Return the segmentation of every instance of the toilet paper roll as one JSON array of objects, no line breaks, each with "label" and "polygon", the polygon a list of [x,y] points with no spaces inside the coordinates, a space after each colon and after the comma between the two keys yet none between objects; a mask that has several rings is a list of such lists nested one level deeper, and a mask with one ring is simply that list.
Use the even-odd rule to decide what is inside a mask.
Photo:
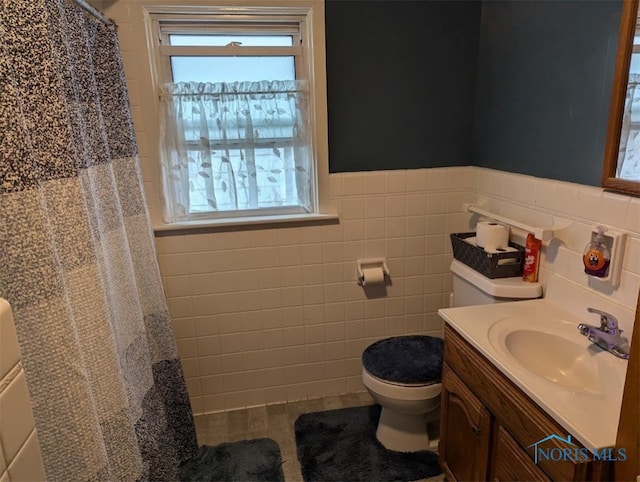
[{"label": "toilet paper roll", "polygon": [[476,241],[478,246],[490,250],[505,249],[508,247],[509,239],[509,227],[503,225],[495,222],[487,221],[482,222],[478,222],[476,228]]},{"label": "toilet paper roll", "polygon": [[375,284],[382,284],[384,281],[384,271],[380,266],[375,268],[366,268],[362,270],[363,276],[362,282],[362,286],[365,286]]}]

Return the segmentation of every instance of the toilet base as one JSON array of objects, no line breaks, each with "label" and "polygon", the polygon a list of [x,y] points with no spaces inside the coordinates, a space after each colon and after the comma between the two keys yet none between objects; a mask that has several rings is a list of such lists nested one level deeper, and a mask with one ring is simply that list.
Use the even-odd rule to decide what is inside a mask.
[{"label": "toilet base", "polygon": [[[376,437],[381,444],[387,449],[400,452],[414,452],[422,450],[433,450],[437,449],[438,438],[437,429],[437,414],[438,410],[428,413],[404,413],[388,409],[383,407],[381,413],[376,433]],[[430,431],[435,437],[430,437]]]}]

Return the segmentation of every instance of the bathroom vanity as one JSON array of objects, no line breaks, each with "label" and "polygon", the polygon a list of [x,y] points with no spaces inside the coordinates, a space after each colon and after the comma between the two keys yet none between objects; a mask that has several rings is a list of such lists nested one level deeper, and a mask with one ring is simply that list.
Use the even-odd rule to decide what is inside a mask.
[{"label": "bathroom vanity", "polygon": [[[543,481],[548,480],[611,480],[609,474],[610,464],[606,462],[574,462],[568,459],[553,461],[540,457],[536,465],[534,461],[534,447],[527,449],[532,443],[553,434],[566,435],[566,430],[546,414],[541,408],[466,341],[448,324],[445,330],[445,350],[443,371],[441,424],[439,449],[441,465],[449,480],[496,480],[500,481],[527,480]],[[547,449],[557,448],[563,451],[568,445],[552,438],[544,443]],[[585,447],[574,440],[574,444],[581,449]]]},{"label": "bathroom vanity", "polygon": [[[580,322],[593,321],[587,311],[583,317],[566,310],[567,306],[580,305],[580,293],[561,292],[562,304],[546,299],[440,310],[440,316],[446,321],[442,386],[442,404],[439,451],[440,462],[448,480],[611,480],[613,462],[617,455],[615,444],[627,362],[594,346],[576,330]],[[628,323],[634,317],[623,309],[614,313]],[[593,450],[608,455],[592,461]],[[604,306],[613,310],[619,310],[617,306]]]}]

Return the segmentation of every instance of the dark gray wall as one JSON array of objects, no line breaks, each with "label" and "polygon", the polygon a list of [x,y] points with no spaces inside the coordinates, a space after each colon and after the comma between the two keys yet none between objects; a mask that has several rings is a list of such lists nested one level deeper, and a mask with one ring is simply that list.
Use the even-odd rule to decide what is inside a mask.
[{"label": "dark gray wall", "polygon": [[476,1],[391,0],[361,1],[326,0],[326,39],[327,57],[330,172],[336,172],[469,165],[472,158],[473,111],[476,76],[477,47],[481,4]]},{"label": "dark gray wall", "polygon": [[604,149],[622,2],[613,0],[597,1],[537,1],[483,2],[480,42],[476,114],[473,157],[474,165],[591,185],[599,185],[604,154]]}]

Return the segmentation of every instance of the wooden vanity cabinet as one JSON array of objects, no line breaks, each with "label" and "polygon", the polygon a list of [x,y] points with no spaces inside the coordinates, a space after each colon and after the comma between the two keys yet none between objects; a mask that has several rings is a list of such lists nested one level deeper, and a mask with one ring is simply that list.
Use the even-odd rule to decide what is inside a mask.
[{"label": "wooden vanity cabinet", "polygon": [[502,426],[496,424],[493,435],[494,439],[490,474],[487,480],[496,481],[550,481],[549,477],[536,465],[527,452],[522,449],[519,445]]},{"label": "wooden vanity cabinet", "polygon": [[[520,480],[602,481],[611,479],[611,463],[598,461],[580,462],[540,459],[535,465],[533,449],[528,447],[552,434],[566,435],[566,430],[551,418],[532,400],[447,324],[445,328],[445,335],[439,453],[441,467],[449,481]],[[545,447],[562,449],[567,448],[556,440],[547,440]],[[577,448],[582,448],[576,441]]]},{"label": "wooden vanity cabinet", "polygon": [[490,450],[490,436],[492,425],[492,418],[489,412],[448,366],[444,365],[443,371],[441,424],[441,442],[442,434],[446,433],[447,444],[440,444],[439,451],[442,468],[449,479],[470,481],[475,480],[486,480]]}]

